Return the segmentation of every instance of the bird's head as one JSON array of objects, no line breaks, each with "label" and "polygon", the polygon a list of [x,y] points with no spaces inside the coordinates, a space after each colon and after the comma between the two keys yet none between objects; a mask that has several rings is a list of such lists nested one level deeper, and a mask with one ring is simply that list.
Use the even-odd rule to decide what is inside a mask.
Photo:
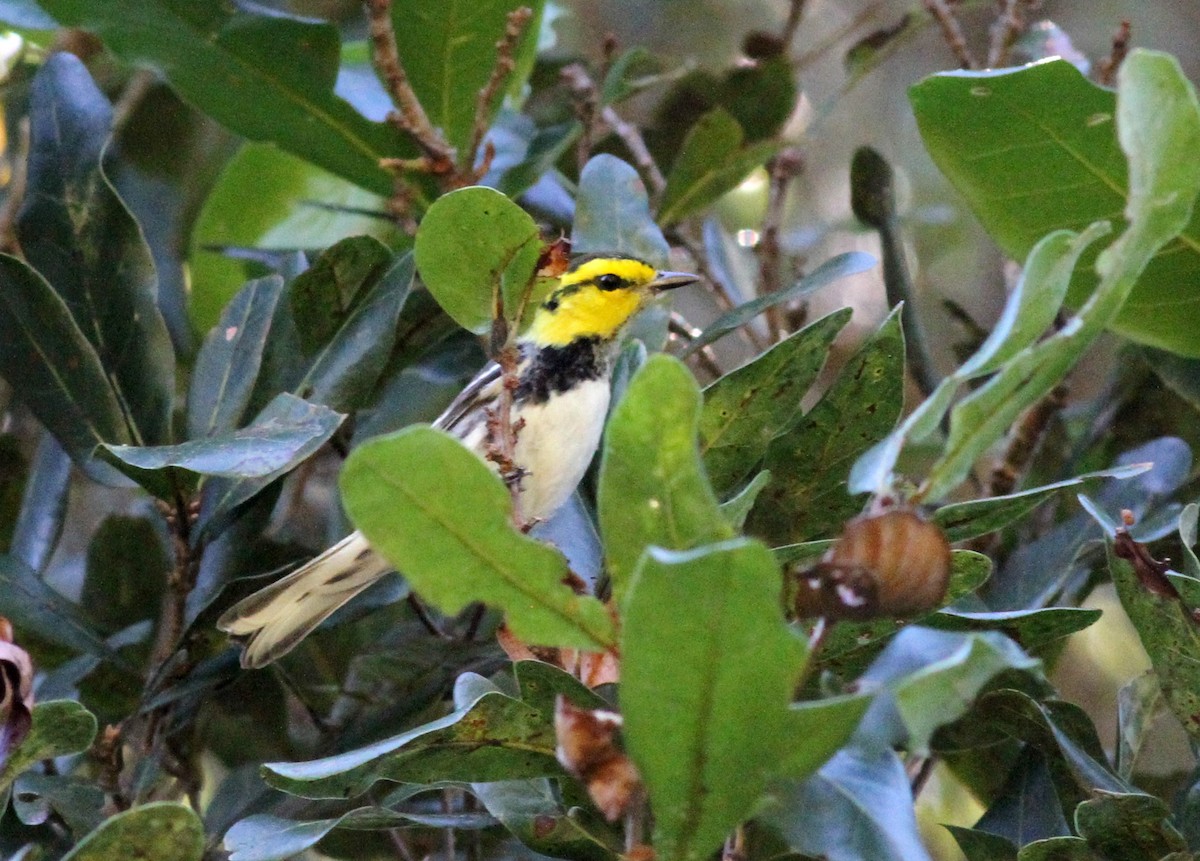
[{"label": "bird's head", "polygon": [[659,292],[696,282],[698,277],[691,274],[658,270],[636,258],[593,256],[576,262],[560,278],[557,286],[542,303],[534,317],[527,337],[540,346],[562,346],[582,337],[593,337],[605,340],[615,338],[623,326]]}]

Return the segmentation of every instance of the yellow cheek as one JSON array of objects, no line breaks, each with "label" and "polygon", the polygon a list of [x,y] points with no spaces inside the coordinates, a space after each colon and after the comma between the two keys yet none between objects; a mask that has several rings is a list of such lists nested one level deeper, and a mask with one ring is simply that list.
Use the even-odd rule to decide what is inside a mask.
[{"label": "yellow cheek", "polygon": [[604,292],[592,288],[566,297],[553,315],[540,314],[530,333],[538,343],[550,345],[563,345],[578,337],[594,336],[603,339],[613,338],[620,329],[641,307],[642,297],[634,291]]}]

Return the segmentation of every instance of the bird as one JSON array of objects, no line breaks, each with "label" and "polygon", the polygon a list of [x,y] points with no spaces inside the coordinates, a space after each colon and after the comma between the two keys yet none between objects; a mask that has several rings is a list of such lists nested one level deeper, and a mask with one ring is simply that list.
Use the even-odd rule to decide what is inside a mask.
[{"label": "bird", "polygon": [[[549,517],[571,496],[586,471],[599,444],[609,404],[611,373],[625,325],[660,292],[698,282],[696,274],[661,270],[638,258],[611,254],[576,257],[538,307],[526,331],[518,339],[517,387],[513,393],[511,420],[517,431],[513,462],[522,477],[519,485],[521,514],[532,523]],[[219,619],[216,626],[244,645],[240,660],[244,668],[261,668],[283,656],[341,606],[394,569],[357,530],[303,566],[233,605]],[[501,367],[493,360],[473,378],[432,425],[451,434],[484,460],[489,442],[488,417],[504,383]]]}]

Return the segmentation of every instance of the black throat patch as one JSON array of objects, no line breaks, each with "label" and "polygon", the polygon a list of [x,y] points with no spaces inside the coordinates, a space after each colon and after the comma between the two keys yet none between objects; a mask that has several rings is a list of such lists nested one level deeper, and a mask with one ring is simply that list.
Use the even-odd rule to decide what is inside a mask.
[{"label": "black throat patch", "polygon": [[580,382],[607,378],[611,370],[611,344],[602,342],[600,338],[581,338],[561,347],[549,346],[539,348],[514,395],[517,402],[543,403],[554,394],[562,393]]}]

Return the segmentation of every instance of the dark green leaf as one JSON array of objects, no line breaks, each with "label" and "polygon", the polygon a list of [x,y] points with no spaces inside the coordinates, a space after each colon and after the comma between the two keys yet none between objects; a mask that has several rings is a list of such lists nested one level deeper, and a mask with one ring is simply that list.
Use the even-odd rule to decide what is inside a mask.
[{"label": "dark green leaf", "polygon": [[110,514],[95,531],[88,546],[86,570],[80,604],[90,609],[90,615],[108,630],[117,631],[142,620],[156,617],[171,565],[163,545],[164,538],[159,527],[147,518]]},{"label": "dark green leaf", "polygon": [[873,694],[851,694],[826,699],[793,704],[789,709],[785,724],[787,753],[773,774],[796,781],[807,779],[838,750],[850,740],[871,703]]},{"label": "dark green leaf", "polygon": [[526,291],[531,285],[542,246],[539,229],[531,216],[498,191],[480,185],[458,190],[442,196],[430,207],[417,232],[414,255],[422,280],[445,311],[463,327],[479,334],[490,329],[499,294],[504,298],[505,318],[511,322],[520,318],[527,307],[534,307]]},{"label": "dark green leaf", "polygon": [[1200,412],[1200,360],[1181,357],[1166,351],[1143,347],[1141,353],[1146,363],[1162,381],[1169,388],[1196,410]]},{"label": "dark green leaf", "polygon": [[1140,793],[1122,794],[1098,792],[1097,797],[1082,803],[1075,810],[1075,824],[1080,836],[1087,840],[1090,848],[1101,857],[1115,861],[1140,861],[1144,859],[1160,859],[1174,852],[1182,852],[1188,848],[1185,840],[1170,822],[1170,810],[1160,798]]},{"label": "dark green leaf", "polygon": [[791,301],[815,291],[838,279],[867,270],[875,265],[875,260],[870,255],[860,252],[849,252],[835,256],[788,288],[746,302],[727,312],[705,328],[699,337],[689,342],[683,353],[685,357],[743,325],[770,308]]},{"label": "dark green leaf", "polygon": [[673,224],[702,210],[743,180],[750,171],[766,162],[781,145],[774,141],[766,141],[743,148],[744,133],[740,124],[724,108],[718,107],[700,117],[684,139],[680,151],[671,169],[658,214],[662,224]]},{"label": "dark green leaf", "polygon": [[846,482],[852,463],[891,430],[899,417],[903,403],[904,369],[904,346],[898,313],[893,312],[843,369],[823,398],[799,423],[771,442],[763,466],[772,472],[773,480],[760,496],[760,503],[751,515],[749,530],[776,544],[792,543],[835,532],[861,508],[861,501],[846,492]]},{"label": "dark green leaf", "polygon": [[[910,97],[927,149],[1009,256],[1020,259],[1048,232],[1112,218],[1132,204],[1137,194],[1126,194],[1127,171],[1117,136],[1141,130],[1175,150],[1164,169],[1179,180],[1190,168],[1184,155],[1196,147],[1176,122],[1195,109],[1194,94],[1167,57],[1146,53],[1127,70],[1115,101],[1112,91],[1090,83],[1071,63],[1057,59],[1019,69],[979,73],[947,73],[930,78],[910,90]],[[1177,285],[1195,283],[1200,267],[1200,221],[1185,214],[1183,239],[1157,249],[1129,301],[1116,319],[1114,328],[1132,338],[1192,355],[1200,355],[1200,343],[1183,308],[1200,300],[1200,295],[1179,294]],[[1069,300],[1080,306],[1097,280],[1086,276],[1075,283]],[[1125,108],[1152,111],[1154,116],[1116,115]],[[1140,77],[1146,87],[1137,93],[1127,88],[1133,77]],[[1175,205],[1190,209],[1191,197],[1183,192]],[[1013,147],[1019,147],[1024,157],[1012,159]],[[973,129],[968,139],[962,135],[963,128]],[[1158,67],[1146,78],[1149,65]]]},{"label": "dark green leaf", "polygon": [[720,504],[720,511],[732,530],[738,534],[742,531],[745,521],[754,505],[760,492],[770,482],[770,473],[764,470],[759,472],[734,496]]},{"label": "dark green leaf", "polygon": [[740,368],[725,375],[706,388],[699,429],[702,453],[710,479],[721,496],[738,484],[763,457],[771,440],[792,425],[800,410],[802,398],[816,378],[827,357],[830,344],[849,319],[851,313],[849,308],[834,312],[809,325]]},{"label": "dark green leaf", "polygon": [[362,302],[370,287],[377,283],[392,264],[392,254],[380,241],[369,236],[354,236],[342,240],[331,246],[306,270],[296,277],[290,286],[288,297],[301,349],[308,357],[330,342],[352,312]]},{"label": "dark green leaf", "polygon": [[[138,225],[105,176],[101,165],[102,151],[110,132],[113,111],[81,62],[69,52],[53,53],[35,78],[31,94],[31,136],[27,191],[16,223],[23,256],[61,296],[79,329],[94,349],[121,406],[133,441],[143,445],[170,442],[174,377],[174,354],[167,328],[157,304],[157,279],[151,254]],[[106,436],[105,442],[122,442],[120,438]]]},{"label": "dark green leaf", "polygon": [[15,527],[11,547],[11,554],[36,571],[44,570],[59,539],[66,512],[71,472],[71,462],[68,455],[52,434],[42,432],[31,465],[31,478],[25,489],[20,515]]},{"label": "dark green leaf", "polygon": [[543,855],[580,861],[615,861],[619,857],[620,843],[612,829],[580,807],[568,808],[548,778],[518,781],[508,780],[472,784],[472,792],[486,808],[495,817],[526,846]]},{"label": "dark green leaf", "polygon": [[[380,780],[426,783],[436,780],[494,781],[559,775],[563,772],[555,759],[556,742],[552,716],[541,708],[499,692],[490,682],[468,673],[460,678],[456,687],[457,710],[447,716],[360,749],[309,762],[267,764],[263,775],[272,786],[308,798],[335,798],[356,796]],[[469,683],[477,697],[464,697],[461,689]]]},{"label": "dark green leaf", "polygon": [[[486,85],[496,63],[496,44],[504,34],[507,14],[523,5],[529,7],[534,14],[514,52],[516,69],[506,82],[507,92],[519,97],[533,64],[544,0],[525,2],[509,0],[399,0],[392,7],[392,16],[400,55],[414,91],[434,126],[441,128],[449,143],[462,155],[472,139],[478,94]],[[491,115],[483,117],[485,129],[490,124]],[[500,98],[495,100],[492,111],[499,107]]]},{"label": "dark green leaf", "polygon": [[96,718],[77,702],[66,700],[55,700],[36,704],[32,710],[32,724],[29,732],[18,746],[12,750],[0,770],[0,794],[12,784],[19,775],[41,760],[82,752],[91,745],[97,730]]},{"label": "dark green leaf", "polygon": [[932,520],[944,530],[950,543],[959,542],[995,531],[1021,519],[1060,491],[1093,479],[1106,478],[1122,479],[1138,475],[1150,469],[1153,465],[1144,463],[1117,467],[1091,472],[1058,482],[998,497],[992,497],[942,506],[934,512]]},{"label": "dark green leaf", "polygon": [[369,121],[333,92],[339,61],[340,38],[335,26],[287,17],[250,14],[216,0],[125,0],[121,4],[95,3],[90,0],[44,0],[43,6],[64,26],[84,27],[96,33],[114,53],[126,61],[144,63],[160,70],[172,86],[186,99],[241,136],[256,141],[268,141],[380,195],[392,194],[392,177],[378,166],[380,158],[414,155],[413,146],[387,123]]},{"label": "dark green leaf", "polygon": [[624,254],[635,257],[660,268],[666,265],[669,253],[669,246],[651,215],[645,186],[634,168],[614,156],[602,153],[589,160],[581,172],[571,240],[573,253]]},{"label": "dark green leaf", "polygon": [[343,501],[350,516],[375,547],[402,572],[420,595],[450,614],[475,601],[485,601],[505,611],[508,624],[519,638],[531,643],[603,650],[614,644],[613,622],[604,606],[594,598],[577,595],[565,583],[567,563],[558,551],[518,533],[512,526],[510,493],[481,460],[448,435],[430,428],[416,427],[361,444],[349,457],[341,475]]},{"label": "dark green leaf", "polygon": [[783,784],[776,789],[762,816],[765,821],[777,828],[792,849],[804,855],[836,861],[862,861],[866,859],[888,859],[892,861],[930,861],[918,833],[909,781],[902,764],[891,749],[872,749],[851,746],[841,750],[814,776],[800,784]]},{"label": "dark green leaf", "polygon": [[1062,836],[1036,841],[1023,846],[1017,856],[1017,861],[1097,861],[1096,857],[1091,851],[1086,842],[1080,838],[1069,836]]},{"label": "dark green leaf", "polygon": [[1118,692],[1118,749],[1116,758],[1119,775],[1126,780],[1131,780],[1138,754],[1151,731],[1163,704],[1162,690],[1154,671],[1149,671],[1124,684]]},{"label": "dark green leaf", "polygon": [[950,825],[943,826],[952,834],[967,861],[1017,861],[1017,846],[1005,838],[985,831]]},{"label": "dark green leaf", "polygon": [[1128,560],[1116,556],[1110,541],[1108,548],[1108,568],[1122,605],[1133,624],[1157,674],[1167,704],[1192,738],[1200,738],[1200,630],[1192,614],[1195,608],[1187,605],[1178,595],[1157,594],[1141,581],[1140,574]]},{"label": "dark green leaf", "polygon": [[545,174],[551,171],[561,158],[577,140],[582,130],[582,125],[575,120],[536,130],[526,146],[524,154],[519,161],[504,170],[496,184],[497,190],[514,199],[526,192],[541,180]]},{"label": "dark green leaf", "polygon": [[197,355],[188,393],[188,437],[194,440],[237,428],[248,405],[256,382],[275,307],[283,287],[283,279],[276,274],[248,282],[223,312],[218,323],[208,334]]},{"label": "dark green leaf", "polygon": [[676,861],[706,858],[732,829],[748,816],[792,741],[786,734],[792,714],[786,709],[806,654],[805,646],[784,625],[779,606],[780,576],[769,551],[760,544],[742,539],[681,553],[653,547],[646,552],[627,591],[621,647],[621,703],[626,747],[645,779],[655,814],[656,850],[660,858]]},{"label": "dark green leaf", "polygon": [[1030,610],[989,612],[970,612],[943,610],[927,617],[921,622],[929,627],[945,631],[999,631],[1017,642],[1027,651],[1034,651],[1044,645],[1084,629],[1097,621],[1102,614],[1101,610],[1070,607],[1052,607]]},{"label": "dark green leaf", "polygon": [[1024,748],[1005,778],[998,795],[975,827],[985,832],[1000,836],[1015,846],[1023,846],[1033,841],[1054,839],[1071,833],[1044,756],[1034,748]]},{"label": "dark green leaf", "polygon": [[110,653],[102,638],[77,606],[69,601],[43,581],[35,571],[13,556],[0,556],[0,615],[7,617],[16,628],[27,630],[47,640],[84,654],[106,655]]},{"label": "dark green leaf", "polygon": [[205,841],[202,824],[196,813],[184,804],[169,802],[152,802],[114,815],[79,842],[73,850],[63,857],[63,861],[126,861],[137,858],[153,859],[157,861],[200,861],[204,853]]},{"label": "dark green leaf", "polygon": [[130,438],[121,407],[95,351],[71,317],[66,304],[41,276],[15,257],[0,256],[0,373],[75,461],[97,477],[112,476],[108,468],[91,463],[91,453],[101,442],[128,442]]},{"label": "dark green leaf", "polygon": [[9,553],[22,507],[22,501],[29,476],[29,468],[21,451],[20,444],[16,436],[8,433],[0,433],[0,553]]},{"label": "dark green leaf", "polygon": [[697,429],[701,406],[700,390],[693,376],[680,361],[664,354],[655,354],[638,370],[611,416],[606,431],[597,494],[598,517],[615,598],[620,601],[645,548],[654,545],[673,550],[684,550],[732,537],[733,531],[722,516],[717,500],[705,474],[697,446]]},{"label": "dark green leaf", "polygon": [[276,397],[247,427],[172,446],[142,447],[104,445],[99,455],[120,468],[132,466],[131,477],[143,477],[139,471],[154,471],[177,468],[196,474],[238,479],[249,478],[270,481],[286,472],[311,455],[332,436],[345,417],[332,410],[285,393]]}]

